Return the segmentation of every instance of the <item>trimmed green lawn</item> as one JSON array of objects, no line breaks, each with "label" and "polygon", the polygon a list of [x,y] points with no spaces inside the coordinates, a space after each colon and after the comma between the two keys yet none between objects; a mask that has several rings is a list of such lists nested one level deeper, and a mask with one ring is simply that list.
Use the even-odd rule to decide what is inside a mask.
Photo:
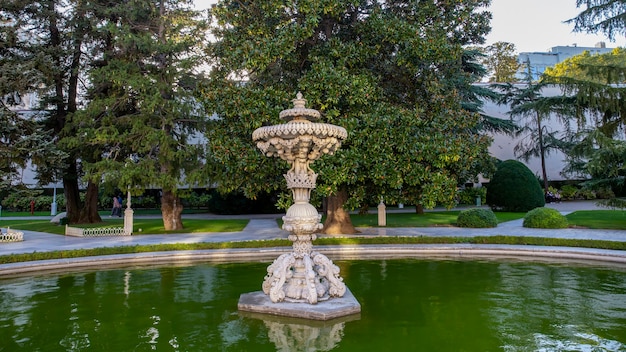
[{"label": "trimmed green lawn", "polygon": [[[455,226],[459,211],[430,211],[423,214],[409,213],[387,213],[387,227],[426,227],[449,226]],[[378,218],[377,214],[366,214],[364,215],[352,214],[351,219],[355,227],[378,227]],[[499,222],[503,222],[523,218],[526,213],[498,212],[494,212]]]},{"label": "trimmed green lawn", "polygon": [[4,220],[0,218],[0,227],[9,227],[16,230],[22,230],[44,232],[56,234],[64,234],[64,226],[56,225],[49,222],[49,220]]},{"label": "trimmed green lawn", "polygon": [[[222,232],[234,232],[241,231],[248,224],[249,220],[245,219],[218,219],[212,220],[190,219],[184,219],[183,223],[186,228],[182,231],[164,231],[162,219],[134,219],[134,235],[144,234],[189,233]],[[65,230],[64,226],[56,225],[51,223],[47,220],[0,220],[0,227],[10,227],[17,230],[37,231],[63,235]],[[91,224],[79,224],[71,226],[86,228],[93,227],[123,227],[123,218],[115,219],[104,219],[103,223]]]},{"label": "trimmed green lawn", "polygon": [[[2,210],[0,220],[2,220],[2,217],[17,217],[40,216],[51,216],[49,210],[45,211],[35,211],[33,215],[28,211],[17,212]],[[162,210],[155,208],[153,209],[133,209],[135,215],[160,215]],[[208,213],[208,209],[184,209],[182,214],[201,214]],[[108,217],[112,212],[109,210],[100,210],[98,212],[102,218]],[[63,212],[63,209],[57,212],[59,213]],[[125,205],[122,210],[126,209]]]},{"label": "trimmed green lawn", "polygon": [[[164,231],[161,219],[134,219],[134,234],[154,234],[177,233],[234,232],[241,231],[247,224],[249,220],[245,219],[218,219],[214,220],[184,219],[185,230],[181,231]],[[577,211],[566,216],[571,226],[582,227],[594,229],[611,229],[626,230],[626,211],[616,210],[592,210],[588,211]],[[423,227],[454,226],[460,211],[435,211],[422,214],[408,213],[387,213],[387,227]],[[0,217],[0,227],[52,233],[64,235],[64,226],[59,226],[52,224],[47,220],[4,220]],[[377,227],[377,214],[356,215],[354,214],[350,216],[355,227]],[[123,227],[123,218],[104,218],[102,223],[73,225],[79,227]],[[526,213],[495,212],[499,222],[503,222],[523,218]]]},{"label": "trimmed green lawn", "polygon": [[[162,219],[134,219],[134,234],[154,234],[177,233],[232,232],[241,231],[247,224],[249,220],[245,219],[220,219],[212,220],[184,219],[185,230],[181,231],[164,231]],[[422,227],[455,226],[459,211],[435,211],[422,214],[408,213],[387,213],[387,227]],[[9,227],[23,230],[45,232],[64,235],[64,226],[55,225],[46,220],[4,220],[0,219],[0,227]],[[378,214],[368,214],[364,215],[350,215],[355,227],[377,227]],[[123,227],[123,218],[113,218],[103,217],[103,223],[71,225],[77,227]],[[525,214],[519,213],[495,212],[499,222],[507,221],[522,218]]]},{"label": "trimmed green lawn", "polygon": [[626,211],[618,210],[587,210],[583,211],[577,211],[566,215],[570,226],[583,227],[593,229],[609,229],[626,230]]}]

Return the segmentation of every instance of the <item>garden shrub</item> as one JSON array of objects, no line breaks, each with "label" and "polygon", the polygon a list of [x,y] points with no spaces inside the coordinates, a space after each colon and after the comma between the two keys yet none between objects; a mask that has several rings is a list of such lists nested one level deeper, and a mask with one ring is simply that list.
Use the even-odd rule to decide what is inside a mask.
[{"label": "garden shrub", "polygon": [[459,204],[470,205],[474,205],[476,202],[476,198],[479,197],[481,198],[481,204],[485,204],[486,194],[486,187],[466,187],[458,192]]},{"label": "garden shrub", "polygon": [[609,187],[601,187],[595,191],[596,197],[598,199],[608,199],[615,198],[615,194],[611,188]]},{"label": "garden shrub", "polygon": [[190,194],[184,196],[182,200],[185,207],[188,208],[197,208],[197,209],[206,207],[210,201],[211,195],[207,194],[200,194],[195,192],[191,192]]},{"label": "garden shrub", "polygon": [[157,201],[153,196],[149,195],[143,195],[141,196],[135,197],[132,199],[132,203],[134,207],[139,208],[150,209],[159,208],[160,204],[157,204]]},{"label": "garden shrub", "polygon": [[276,208],[276,195],[274,194],[261,193],[257,195],[257,198],[253,200],[245,197],[243,193],[235,192],[223,194],[211,189],[209,200],[207,204],[208,209],[211,213],[218,214],[224,214],[228,215],[235,214],[262,214],[279,213],[283,212]]},{"label": "garden shrub", "polygon": [[568,222],[566,217],[559,213],[556,209],[548,208],[540,207],[542,208],[537,208],[530,211],[524,216],[523,226],[529,228],[544,228],[549,229],[568,228]]},{"label": "garden shrub", "polygon": [[545,202],[544,193],[538,181],[531,171],[523,163],[513,160],[508,160],[499,164],[497,170],[491,179],[487,189],[487,193],[486,202],[493,210],[517,212],[526,212],[535,208],[544,206]]},{"label": "garden shrub", "polygon": [[561,187],[560,193],[563,199],[565,199],[570,200],[575,198],[578,191],[578,188],[572,185],[565,185]]},{"label": "garden shrub", "polygon": [[593,190],[586,188],[584,188],[577,191],[576,196],[577,199],[590,200],[596,199],[596,194]]},{"label": "garden shrub", "polygon": [[461,227],[470,228],[480,228],[497,227],[498,221],[495,215],[492,210],[488,209],[478,208],[472,208],[460,212],[457,218],[457,226]]}]

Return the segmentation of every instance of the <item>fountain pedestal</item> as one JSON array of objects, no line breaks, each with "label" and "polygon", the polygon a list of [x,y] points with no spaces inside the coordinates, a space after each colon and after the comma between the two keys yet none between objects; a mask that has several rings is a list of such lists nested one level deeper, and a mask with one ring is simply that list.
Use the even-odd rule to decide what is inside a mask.
[{"label": "fountain pedestal", "polygon": [[320,222],[321,216],[309,202],[311,189],[315,188],[317,174],[310,168],[310,164],[324,154],[332,154],[341,146],[341,141],[347,137],[346,130],[338,126],[314,122],[320,115],[319,111],[305,108],[306,101],[299,92],[294,102],[294,108],[282,111],[279,116],[288,122],[284,124],[264,127],[255,130],[252,136],[258,147],[269,157],[275,156],[287,161],[292,166],[285,175],[287,186],[292,192],[294,203],[283,218],[283,229],[290,232],[289,238],[293,243],[292,252],[281,255],[267,268],[267,274],[262,285],[263,292],[242,295],[239,304],[240,310],[322,320],[330,319],[360,312],[360,306],[351,294],[346,295],[347,289],[339,273],[339,268],[329,259],[321,253],[313,251],[312,241],[316,239],[315,233],[324,227]]}]

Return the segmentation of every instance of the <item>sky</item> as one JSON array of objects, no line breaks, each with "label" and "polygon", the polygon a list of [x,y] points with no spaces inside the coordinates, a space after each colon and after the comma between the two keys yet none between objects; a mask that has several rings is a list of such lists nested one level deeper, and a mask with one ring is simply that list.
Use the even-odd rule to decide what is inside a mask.
[{"label": "sky", "polygon": [[[492,13],[492,32],[486,36],[486,45],[492,44],[499,41],[514,43],[517,52],[544,52],[555,46],[585,46],[592,47],[600,41],[604,41],[607,47],[626,47],[626,41],[623,37],[616,42],[612,42],[602,35],[591,35],[572,32],[573,26],[562,22],[576,16],[582,9],[576,7],[576,0],[493,0],[489,9]],[[210,3],[214,3],[218,0],[195,0],[196,8],[208,8]]]},{"label": "sky", "polygon": [[515,44],[517,52],[543,52],[554,46],[571,46],[592,47],[600,41],[604,41],[607,47],[625,47],[625,41],[623,37],[616,42],[612,42],[603,35],[592,35],[572,32],[574,26],[562,22],[577,16],[584,8],[576,8],[576,0],[493,0],[489,9],[492,13],[491,32],[487,37],[486,45],[500,41],[509,42]]}]

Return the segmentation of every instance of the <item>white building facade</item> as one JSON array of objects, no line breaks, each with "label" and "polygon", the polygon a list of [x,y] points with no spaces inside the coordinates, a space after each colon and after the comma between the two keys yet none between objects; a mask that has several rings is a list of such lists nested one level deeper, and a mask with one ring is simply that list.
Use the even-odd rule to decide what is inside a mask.
[{"label": "white building facade", "polygon": [[[492,133],[493,142],[489,148],[490,155],[500,160],[508,160],[510,159],[522,161],[538,177],[542,176],[541,163],[541,158],[532,158],[527,161],[521,160],[517,158],[514,152],[515,146],[528,136],[525,134],[515,137],[506,134]],[[565,156],[561,151],[550,151],[550,154],[546,156],[546,169],[548,181],[556,181],[567,180],[566,176],[562,175],[563,170],[566,165]],[[486,100],[483,107],[483,112],[487,115],[507,120],[510,119],[509,115],[510,107],[507,105],[500,105]],[[542,123],[551,132],[556,132],[563,135],[566,131],[558,116],[552,115],[545,119]],[[557,86],[545,87],[541,94],[544,96],[557,96],[563,94],[562,90]],[[517,118],[513,120],[518,126],[523,126],[525,122],[530,122],[522,118]],[[572,121],[572,126],[576,126],[576,122]]]},{"label": "white building facade", "polygon": [[[550,48],[547,52],[523,52],[518,54],[518,63],[530,66],[530,70],[533,80],[537,80],[546,69],[548,67],[556,66],[556,64],[574,56],[579,55],[586,51],[593,55],[610,53],[614,48],[606,48],[605,42],[599,42],[593,47],[580,47],[575,44],[571,46],[558,46]],[[525,77],[528,68],[524,67],[523,72],[518,73],[519,78]]]}]

